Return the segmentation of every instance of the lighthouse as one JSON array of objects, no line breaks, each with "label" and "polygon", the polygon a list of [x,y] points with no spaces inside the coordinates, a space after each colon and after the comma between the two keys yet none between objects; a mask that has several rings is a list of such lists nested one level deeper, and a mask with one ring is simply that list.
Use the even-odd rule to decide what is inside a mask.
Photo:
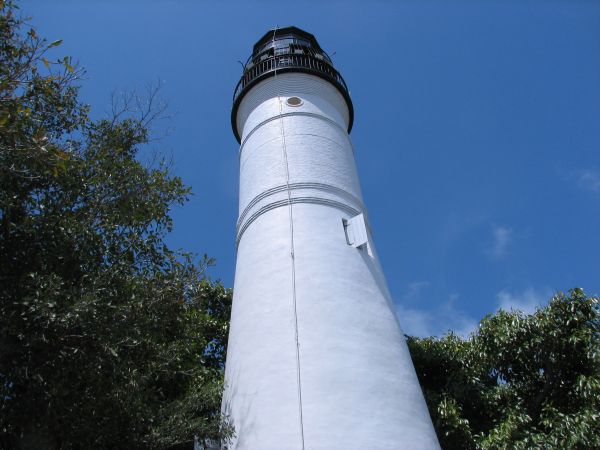
[{"label": "lighthouse", "polygon": [[373,235],[362,196],[350,136],[355,112],[347,85],[313,35],[293,26],[268,31],[253,48],[234,93],[231,120],[234,134],[239,143],[240,180],[239,211],[236,234],[237,256],[233,301],[226,367],[223,412],[235,432],[228,448],[247,450],[440,449],[374,246]]}]

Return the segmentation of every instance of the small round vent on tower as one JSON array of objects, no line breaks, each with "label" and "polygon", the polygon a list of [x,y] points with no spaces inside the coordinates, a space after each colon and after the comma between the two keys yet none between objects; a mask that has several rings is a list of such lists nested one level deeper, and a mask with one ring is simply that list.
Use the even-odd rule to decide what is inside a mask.
[{"label": "small round vent on tower", "polygon": [[297,106],[301,106],[303,103],[303,101],[298,97],[295,96],[293,97],[288,98],[286,102],[288,106],[297,107]]}]

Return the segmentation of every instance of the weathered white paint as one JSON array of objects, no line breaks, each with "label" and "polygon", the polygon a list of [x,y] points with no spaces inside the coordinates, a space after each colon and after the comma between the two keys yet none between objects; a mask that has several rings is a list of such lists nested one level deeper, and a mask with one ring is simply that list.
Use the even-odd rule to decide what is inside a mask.
[{"label": "weathered white paint", "polygon": [[[297,377],[297,365],[292,285],[290,219],[282,133],[283,124],[288,159],[293,218],[298,329],[304,441],[306,449],[435,449],[439,447],[401,330],[398,324],[369,230],[370,257],[365,244],[360,249],[348,244],[343,222],[361,213],[365,214],[351,143],[347,134],[348,110],[343,97],[331,84],[315,76],[297,73],[284,73],[263,81],[246,93],[238,111],[237,123],[242,140],[240,155],[240,218],[238,224],[238,250],[223,407],[236,431],[231,449],[296,450],[302,448]],[[297,107],[288,106],[285,101],[290,96],[299,96],[304,103]]]}]

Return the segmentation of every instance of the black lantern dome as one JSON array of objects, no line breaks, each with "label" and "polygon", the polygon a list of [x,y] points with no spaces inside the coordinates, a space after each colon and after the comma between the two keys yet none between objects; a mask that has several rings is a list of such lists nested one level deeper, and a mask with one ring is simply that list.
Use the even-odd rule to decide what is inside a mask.
[{"label": "black lantern dome", "polygon": [[257,83],[269,77],[286,72],[301,72],[311,74],[323,78],[335,86],[345,99],[349,110],[349,118],[348,133],[352,129],[354,114],[352,102],[345,82],[339,72],[335,69],[329,56],[320,46],[313,35],[296,27],[288,27],[269,31],[254,45],[252,54],[247,61],[244,67],[242,76],[236,87],[233,98],[233,107],[231,116],[232,128],[238,142],[241,140],[237,130],[236,121],[238,108],[245,94]]}]

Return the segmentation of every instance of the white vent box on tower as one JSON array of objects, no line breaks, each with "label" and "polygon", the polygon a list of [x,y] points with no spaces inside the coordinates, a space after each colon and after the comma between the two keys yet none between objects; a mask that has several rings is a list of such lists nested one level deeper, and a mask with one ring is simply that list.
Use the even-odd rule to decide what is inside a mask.
[{"label": "white vent box on tower", "polygon": [[358,215],[347,220],[343,220],[347,243],[356,248],[365,248],[370,256],[373,256],[369,242],[366,221],[363,213],[358,214]]}]

